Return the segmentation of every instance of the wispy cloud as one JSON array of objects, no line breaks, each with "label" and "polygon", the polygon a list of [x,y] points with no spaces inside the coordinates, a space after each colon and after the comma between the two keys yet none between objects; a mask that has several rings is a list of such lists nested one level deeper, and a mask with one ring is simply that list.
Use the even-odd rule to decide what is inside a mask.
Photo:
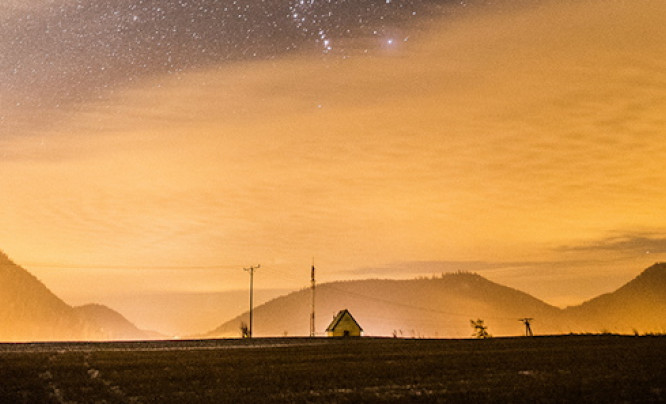
[{"label": "wispy cloud", "polygon": [[666,253],[666,232],[629,232],[615,235],[584,243],[577,245],[567,245],[559,247],[558,250],[562,251],[585,252],[600,252],[628,253],[661,254]]}]

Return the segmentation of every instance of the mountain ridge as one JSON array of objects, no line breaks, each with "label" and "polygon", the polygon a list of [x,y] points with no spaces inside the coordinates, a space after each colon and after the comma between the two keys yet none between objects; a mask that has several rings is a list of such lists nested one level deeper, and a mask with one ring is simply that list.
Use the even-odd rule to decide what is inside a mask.
[{"label": "mountain ridge", "polygon": [[[601,332],[634,333],[639,332],[665,332],[666,322],[661,314],[666,312],[666,263],[656,263],[617,290],[599,296],[576,306],[560,308],[548,304],[522,291],[490,281],[478,274],[465,272],[443,274],[441,278],[402,280],[385,280],[379,279],[331,282],[318,285],[316,295],[317,313],[326,313],[322,319],[318,317],[316,328],[320,333],[325,329],[330,316],[341,309],[349,309],[369,335],[388,336],[467,337],[471,336],[470,319],[484,319],[491,333],[499,336],[520,335],[526,330],[520,318],[533,318],[532,329],[538,334]],[[301,289],[258,306],[254,311],[255,325],[254,336],[280,335],[308,335],[311,295],[310,289]],[[246,312],[222,324],[205,335],[207,337],[238,337],[240,322],[248,323],[249,317]],[[413,293],[408,292],[415,285],[420,285]],[[297,326],[289,325],[295,321]]]},{"label": "mountain ridge", "polygon": [[118,312],[105,305],[94,303],[73,307],[75,312],[87,321],[94,324],[100,328],[106,339],[113,340],[138,340],[165,339],[169,337],[159,333],[140,329]]},{"label": "mountain ridge", "polygon": [[626,333],[651,332],[657,332],[662,333],[666,331],[666,321],[661,320],[666,312],[666,263],[656,263],[643,271],[633,279],[612,292],[603,294],[584,302],[580,305],[566,308],[565,311],[570,315],[575,315],[586,324],[591,324],[606,331]]},{"label": "mountain ridge", "polygon": [[124,339],[146,339],[155,334],[140,330],[118,313],[105,306],[93,305],[76,308],[69,305],[52,292],[48,287],[32,274],[12,261],[4,252],[0,251],[0,341],[5,342],[95,340]]},{"label": "mountain ridge", "polygon": [[[495,320],[495,330],[500,335],[511,334],[514,329],[520,330],[519,318],[526,317],[556,318],[561,314],[559,309],[521,291],[495,283],[473,273],[444,274],[441,278],[431,279],[392,280],[380,279],[332,282],[319,285],[316,292],[317,313],[327,313],[317,317],[316,330],[324,330],[333,316],[341,309],[349,309],[365,330],[367,335],[391,335],[395,333],[413,336],[445,336],[466,337],[470,335],[469,320],[478,317]],[[307,288],[278,298],[254,309],[255,326],[254,335],[260,336],[277,335],[308,335],[311,292]],[[207,337],[226,337],[237,336],[240,322],[248,322],[248,313],[243,313],[206,334]],[[291,318],[307,319],[295,325],[289,323]],[[281,306],[280,310],[268,306]]]},{"label": "mountain ridge", "polygon": [[[470,320],[483,319],[492,334],[499,336],[521,335],[525,330],[520,318],[533,318],[532,328],[536,334],[551,334],[599,332],[635,333],[666,332],[666,322],[663,315],[666,310],[666,263],[656,263],[619,288],[574,306],[558,308],[524,292],[489,280],[478,274],[468,272],[446,273],[439,277],[398,280],[385,279],[344,280],[319,284],[316,290],[316,330],[320,336],[337,311],[348,308],[365,330],[365,335],[385,336],[466,338],[471,336]],[[164,335],[140,329],[114,310],[99,304],[72,307],[58,297],[33,275],[13,262],[0,250],[0,341],[12,342],[66,340],[111,340],[162,339]],[[254,336],[309,335],[311,292],[308,287],[272,299],[254,309]],[[249,323],[249,313],[245,312],[223,323],[209,332],[195,337],[211,338],[240,336],[240,322]]]},{"label": "mountain ridge", "polygon": [[101,337],[99,330],[78,316],[72,308],[54,294],[40,281],[36,277],[13,262],[4,252],[0,252],[0,322],[2,326],[0,330],[0,340],[7,341],[44,340],[92,339]]}]

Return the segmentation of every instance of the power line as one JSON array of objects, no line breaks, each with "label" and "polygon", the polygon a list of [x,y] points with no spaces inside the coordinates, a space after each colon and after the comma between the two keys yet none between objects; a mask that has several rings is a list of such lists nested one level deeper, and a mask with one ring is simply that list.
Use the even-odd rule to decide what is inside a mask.
[{"label": "power line", "polygon": [[[444,314],[448,315],[464,317],[475,317],[467,314],[445,311],[427,307],[412,305],[410,304],[397,302],[376,297],[356,292],[349,291],[333,286],[329,284],[327,287],[335,290],[341,293],[354,296],[360,297],[368,300],[372,300],[397,306],[418,310],[432,312],[440,314]],[[499,319],[507,320],[510,319],[514,319],[514,317],[487,317],[489,318],[498,320]]]},{"label": "power line", "polygon": [[531,327],[531,323],[533,320],[533,318],[522,318],[517,321],[519,321],[523,322],[525,326],[525,336],[533,336],[533,333]]},{"label": "power line", "polygon": [[143,265],[79,265],[57,264],[24,263],[20,265],[31,268],[60,269],[80,269],[84,270],[89,269],[117,269],[122,270],[145,269],[153,269],[157,270],[161,269],[168,270],[185,270],[189,269],[193,270],[224,269],[237,269],[239,265],[211,265],[197,266],[191,265],[187,266],[159,265],[153,265],[149,266]]},{"label": "power line", "polygon": [[[161,265],[81,265],[55,264],[33,263],[24,263],[25,267],[53,269],[77,269],[86,270],[101,269],[134,270],[138,269],[153,270],[197,270],[236,269],[241,265],[205,265],[199,266],[191,265],[187,266]],[[345,294],[379,302],[412,309],[456,316],[465,317],[470,317],[470,315],[461,313],[441,310],[427,307],[419,306],[378,298],[374,296],[346,290],[333,286],[329,283],[327,287]],[[269,272],[274,272],[282,278],[300,283],[303,279],[291,273],[276,269]],[[253,273],[260,265],[255,266],[257,267],[244,268],[244,270],[249,271],[251,276],[251,288],[250,305],[252,306],[253,301]],[[511,319],[507,317],[488,317],[495,319]],[[252,307],[250,313],[250,322],[252,322]],[[252,329],[252,324],[250,325],[250,336]]]},{"label": "power line", "polygon": [[[304,283],[307,278],[300,276],[288,271],[283,270],[278,267],[271,266],[270,275],[266,275],[269,276],[274,275],[281,279],[300,283]],[[299,274],[303,274],[302,273],[299,269]]]}]

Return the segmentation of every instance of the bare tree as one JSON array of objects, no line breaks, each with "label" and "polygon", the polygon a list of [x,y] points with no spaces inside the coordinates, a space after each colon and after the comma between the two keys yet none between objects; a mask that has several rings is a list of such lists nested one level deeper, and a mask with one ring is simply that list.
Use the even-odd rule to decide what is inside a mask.
[{"label": "bare tree", "polygon": [[247,324],[243,321],[242,321],[240,325],[241,337],[244,338],[249,338],[250,336],[249,332],[249,328]]},{"label": "bare tree", "polygon": [[490,338],[492,336],[488,333],[487,329],[488,327],[483,323],[485,322],[481,319],[476,319],[478,320],[470,320],[470,324],[473,329],[474,329],[474,333],[471,335],[477,338],[482,339]]}]

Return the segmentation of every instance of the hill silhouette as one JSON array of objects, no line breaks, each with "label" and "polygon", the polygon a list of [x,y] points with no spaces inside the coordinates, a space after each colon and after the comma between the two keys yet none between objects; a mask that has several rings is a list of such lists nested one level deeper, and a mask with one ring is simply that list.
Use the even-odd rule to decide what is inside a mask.
[{"label": "hill silhouette", "polygon": [[[476,274],[468,273],[444,274],[441,278],[402,280],[367,280],[326,283],[318,286],[316,296],[316,329],[321,335],[339,309],[348,309],[362,326],[366,335],[391,335],[395,332],[398,336],[411,337],[470,337],[472,330],[469,324],[470,319],[484,318],[491,333],[497,335],[516,335],[522,332],[522,325],[517,319],[524,317],[538,318],[547,324],[564,324],[561,310],[520,291],[490,281]],[[254,310],[254,336],[285,335],[307,335],[309,331],[310,289],[304,289],[270,301]],[[244,313],[213,330],[208,336],[224,337],[239,336],[239,323],[248,321],[248,314]],[[551,330],[561,332],[565,331],[551,326]]]},{"label": "hill silhouette", "polygon": [[114,340],[137,340],[164,339],[168,337],[156,332],[142,330],[128,320],[121,314],[106,306],[99,304],[86,304],[88,305],[74,307],[74,311],[82,318],[100,328],[105,339]]},{"label": "hill silhouette", "polygon": [[[332,282],[318,285],[316,297],[316,332],[320,336],[340,309],[348,309],[363,328],[366,335],[381,336],[466,338],[471,336],[470,320],[483,319],[491,334],[497,336],[521,335],[525,331],[519,318],[530,317],[535,319],[532,325],[535,334],[559,334],[572,332],[665,333],[666,326],[666,263],[657,263],[617,290],[597,297],[577,306],[560,309],[518,290],[492,282],[477,274],[464,272],[443,275],[439,277],[404,280],[386,280],[376,279]],[[74,308],[65,303],[29,272],[12,262],[4,253],[0,252],[0,341],[108,340],[157,339],[165,336],[139,329],[120,314],[106,306],[91,304]],[[276,298],[255,308],[253,336],[309,336],[311,293],[309,289],[303,289]],[[200,337],[239,337],[241,322],[250,322],[247,311]]]},{"label": "hill silhouette", "polygon": [[[441,278],[402,280],[364,280],[327,283],[317,286],[316,303],[316,330],[320,336],[339,309],[349,309],[365,331],[365,335],[416,337],[445,337],[458,338],[471,336],[470,319],[483,319],[491,334],[497,336],[522,335],[525,326],[518,319],[526,317],[534,318],[532,325],[535,334],[590,333],[607,332],[628,333],[635,332],[664,332],[666,326],[666,264],[656,264],[646,270],[636,278],[614,292],[603,295],[577,306],[560,309],[515,289],[500,285],[473,273],[444,274]],[[255,308],[254,315],[254,336],[309,335],[310,289],[304,289],[281,297]],[[240,335],[239,324],[250,320],[247,312],[217,327],[205,336],[212,337],[236,337]]]},{"label": "hill silhouette", "polygon": [[71,340],[76,339],[96,339],[101,337],[100,330],[77,315],[72,308],[54,294],[40,281],[27,271],[12,262],[4,253],[0,252],[0,340],[5,341]]},{"label": "hill silhouette", "polygon": [[84,307],[75,309],[56,296],[40,281],[26,270],[12,262],[7,255],[0,251],[0,341],[7,342],[70,340],[96,340],[121,339],[145,339],[149,334],[137,329],[119,314],[101,306]]},{"label": "hill silhouette", "polygon": [[604,294],[585,302],[578,306],[570,307],[564,310],[568,318],[579,325],[580,331],[585,331],[589,329],[622,333],[628,333],[637,332],[642,333],[651,332],[662,333],[666,332],[666,282],[666,263],[657,263],[645,270],[638,276],[612,293]]}]

